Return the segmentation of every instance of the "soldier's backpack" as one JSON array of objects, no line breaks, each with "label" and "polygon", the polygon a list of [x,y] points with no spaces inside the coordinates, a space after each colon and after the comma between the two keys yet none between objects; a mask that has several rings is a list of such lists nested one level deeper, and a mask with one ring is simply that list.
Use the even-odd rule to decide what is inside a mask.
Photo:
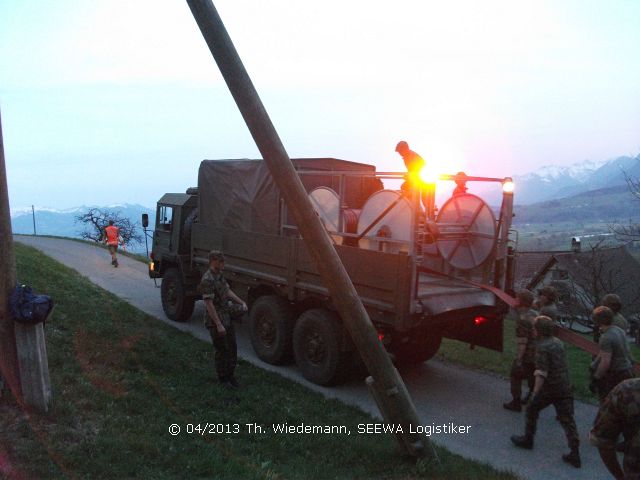
[{"label": "soldier's backpack", "polygon": [[9,307],[12,318],[19,323],[34,325],[45,321],[53,308],[53,302],[50,296],[34,294],[31,287],[18,284],[11,293],[9,299]]}]

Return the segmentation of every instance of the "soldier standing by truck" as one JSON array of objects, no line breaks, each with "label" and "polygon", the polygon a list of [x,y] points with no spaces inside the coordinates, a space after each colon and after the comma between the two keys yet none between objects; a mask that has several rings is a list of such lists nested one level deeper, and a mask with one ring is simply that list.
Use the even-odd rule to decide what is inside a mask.
[{"label": "soldier standing by truck", "polygon": [[513,362],[510,374],[510,380],[512,400],[502,405],[505,409],[518,412],[522,410],[523,401],[521,397],[522,391],[522,381],[526,380],[529,387],[529,396],[533,390],[534,384],[535,343],[534,324],[534,320],[538,313],[532,309],[534,297],[532,293],[528,290],[521,290],[516,294],[517,302],[515,309],[510,315],[513,319],[515,315],[516,331],[516,338],[517,346],[516,357]]},{"label": "soldier standing by truck", "polygon": [[230,288],[222,273],[224,266],[224,254],[217,250],[212,250],[209,254],[209,267],[203,275],[197,290],[202,294],[205,307],[204,321],[205,327],[209,330],[215,350],[215,367],[221,385],[227,389],[236,389],[240,386],[234,375],[237,362],[237,348],[235,332],[232,318],[247,311],[247,305]]},{"label": "soldier standing by truck", "polygon": [[609,392],[620,382],[633,377],[633,362],[626,339],[626,334],[618,327],[612,324],[614,317],[613,311],[605,306],[599,306],[594,310],[593,315],[594,320],[601,332],[599,343],[600,351],[592,364],[592,380],[589,387],[593,393],[597,393],[601,404]]},{"label": "soldier standing by truck", "polygon": [[532,449],[539,412],[553,403],[556,410],[557,418],[565,432],[570,452],[562,456],[562,460],[577,468],[581,467],[581,461],[579,453],[579,438],[574,418],[574,406],[564,346],[560,340],[553,336],[554,322],[547,316],[538,316],[534,322],[536,331],[540,338],[537,345],[535,365],[535,384],[532,397],[527,407],[526,412],[525,434],[521,436],[512,436],[511,440],[516,447],[527,449]]}]

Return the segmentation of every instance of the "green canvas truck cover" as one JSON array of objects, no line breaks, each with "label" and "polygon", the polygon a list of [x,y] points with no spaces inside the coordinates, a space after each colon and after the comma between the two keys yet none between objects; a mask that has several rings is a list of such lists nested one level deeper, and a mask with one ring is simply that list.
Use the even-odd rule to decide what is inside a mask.
[{"label": "green canvas truck cover", "polygon": [[[280,192],[263,160],[239,159],[241,160],[205,160],[201,162],[198,178],[199,206],[199,221],[204,224],[240,230],[272,234],[278,234],[280,225]],[[367,198],[374,192],[382,188],[382,183],[373,176],[376,168],[372,165],[329,158],[291,159],[295,167],[301,175],[302,182],[308,192],[319,186],[326,186],[339,192],[340,176],[337,172],[370,172],[372,177],[345,177],[345,204],[350,208],[361,208]],[[326,172],[326,175],[305,175],[304,172]]]}]

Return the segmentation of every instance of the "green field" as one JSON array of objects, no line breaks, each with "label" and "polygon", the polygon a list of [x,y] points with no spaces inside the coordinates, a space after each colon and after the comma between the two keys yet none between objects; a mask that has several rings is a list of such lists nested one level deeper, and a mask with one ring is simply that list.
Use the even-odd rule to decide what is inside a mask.
[{"label": "green field", "polygon": [[[441,465],[403,458],[391,434],[356,435],[357,425],[377,422],[372,417],[355,408],[330,400],[282,377],[241,362],[239,372],[243,388],[235,393],[222,389],[214,379],[211,346],[155,320],[94,285],[76,273],[32,249],[16,243],[19,280],[53,297],[57,305],[53,319],[45,327],[54,403],[49,414],[26,413],[19,409],[6,392],[0,402],[0,478],[146,478],[286,479],[367,478],[404,479],[510,479],[514,477],[438,448]],[[267,428],[273,424],[346,426],[353,434],[277,434]],[[262,426],[264,434],[250,433],[247,424]],[[168,431],[171,424],[180,425],[181,433],[173,437]]]}]

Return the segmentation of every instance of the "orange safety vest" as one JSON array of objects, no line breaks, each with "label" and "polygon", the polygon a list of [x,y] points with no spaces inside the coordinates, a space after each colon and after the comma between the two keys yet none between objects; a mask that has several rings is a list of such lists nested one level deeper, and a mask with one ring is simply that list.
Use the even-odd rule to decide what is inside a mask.
[{"label": "orange safety vest", "polygon": [[118,245],[119,235],[119,228],[114,225],[113,225],[105,227],[105,231],[108,245]]}]

